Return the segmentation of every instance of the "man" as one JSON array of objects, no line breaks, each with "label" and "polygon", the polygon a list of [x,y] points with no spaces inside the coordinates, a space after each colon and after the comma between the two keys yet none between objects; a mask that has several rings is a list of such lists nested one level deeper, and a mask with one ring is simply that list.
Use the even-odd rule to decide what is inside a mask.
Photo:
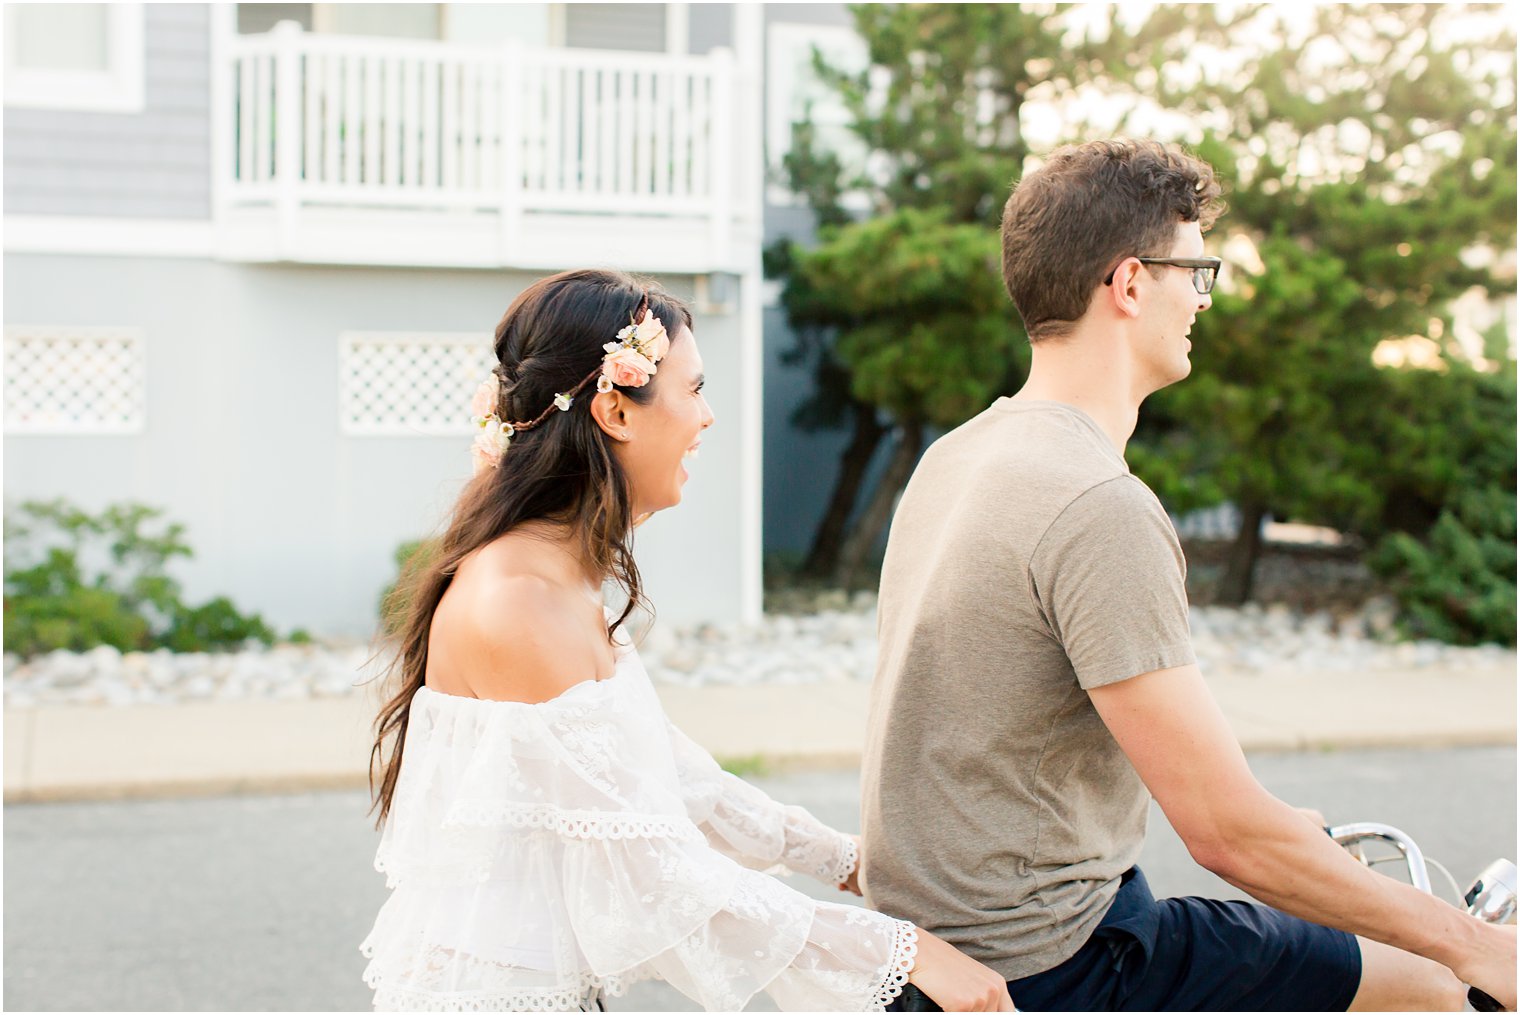
[{"label": "man", "polygon": [[[1003,216],[1004,276],[1034,350],[1027,385],[935,443],[919,465],[895,514],[880,587],[880,649],[863,773],[864,894],[873,907],[931,930],[1006,977],[1014,1004],[1035,1009],[1224,1010],[1461,1009],[1465,980],[1515,1007],[1516,929],[1485,925],[1448,904],[1367,869],[1257,783],[1200,674],[1190,645],[1182,552],[1169,519],[1151,491],[1130,473],[1122,457],[1144,397],[1189,375],[1190,326],[1208,306],[1219,262],[1204,256],[1203,234],[1223,207],[1211,167],[1175,149],[1148,142],[1104,141],[1061,149],[1015,188]],[[1152,795],[1198,862],[1267,905],[1192,899],[1155,900],[1136,867]],[[902,1001],[910,1011],[927,1007],[910,991]]]}]

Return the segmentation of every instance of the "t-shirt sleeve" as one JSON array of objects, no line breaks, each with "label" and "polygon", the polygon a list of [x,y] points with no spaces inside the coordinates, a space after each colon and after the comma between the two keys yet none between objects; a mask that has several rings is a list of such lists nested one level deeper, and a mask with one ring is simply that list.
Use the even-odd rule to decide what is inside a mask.
[{"label": "t-shirt sleeve", "polygon": [[1184,557],[1173,526],[1153,493],[1135,477],[1123,474],[1089,489],[1067,506],[1046,531],[1031,558],[1030,583],[1036,605],[1054,637],[1062,645],[1082,688],[1091,689],[1149,672],[1195,663],[1188,624]]}]

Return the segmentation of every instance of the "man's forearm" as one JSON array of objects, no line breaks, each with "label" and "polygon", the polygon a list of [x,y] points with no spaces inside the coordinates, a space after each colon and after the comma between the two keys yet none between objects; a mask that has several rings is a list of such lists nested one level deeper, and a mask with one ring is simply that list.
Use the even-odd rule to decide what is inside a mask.
[{"label": "man's forearm", "polygon": [[1284,803],[1263,792],[1214,842],[1195,851],[1201,863],[1226,881],[1264,903],[1304,919],[1340,929],[1432,959],[1455,970],[1483,944],[1484,924],[1436,897],[1368,869]]},{"label": "man's forearm", "polygon": [[1196,860],[1234,885],[1282,911],[1431,959],[1513,1007],[1515,1000],[1516,929],[1485,924],[1434,897],[1373,872],[1353,859],[1305,818],[1267,792],[1252,775],[1235,738],[1195,665],[1151,672],[1089,691],[1092,702]]}]

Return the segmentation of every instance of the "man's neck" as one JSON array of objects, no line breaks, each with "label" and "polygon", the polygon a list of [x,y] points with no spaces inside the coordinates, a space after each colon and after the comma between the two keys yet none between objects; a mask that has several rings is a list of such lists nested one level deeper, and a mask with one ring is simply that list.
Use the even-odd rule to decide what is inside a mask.
[{"label": "man's neck", "polygon": [[1122,457],[1137,424],[1139,406],[1143,396],[1136,396],[1128,358],[1116,344],[1073,334],[1068,338],[1041,342],[1034,345],[1029,376],[1025,384],[1014,397],[1015,401],[1052,401],[1072,406],[1087,414],[1098,424]]}]

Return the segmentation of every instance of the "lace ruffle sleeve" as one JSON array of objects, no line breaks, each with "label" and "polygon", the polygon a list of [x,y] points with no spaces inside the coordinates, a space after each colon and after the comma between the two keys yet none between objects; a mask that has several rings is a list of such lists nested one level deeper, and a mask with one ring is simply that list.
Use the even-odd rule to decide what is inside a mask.
[{"label": "lace ruffle sleeve", "polygon": [[[578,685],[542,706],[480,701],[421,691],[413,701],[401,773],[376,860],[393,890],[364,946],[377,1008],[449,1010],[575,1010],[592,992],[619,995],[634,981],[657,976],[711,1010],[737,1010],[764,989],[784,1008],[878,1011],[896,995],[912,966],[916,937],[911,925],[857,907],[817,902],[715,850],[688,812],[664,715],[651,687],[631,675]],[[766,834],[786,836],[772,820]]]},{"label": "lace ruffle sleeve", "polygon": [[825,825],[804,808],[779,803],[757,788],[721,768],[709,753],[672,724],[667,724],[687,813],[714,847],[746,865],[763,869],[779,869],[806,874],[830,885],[841,884],[853,873],[859,859],[854,839]]}]

